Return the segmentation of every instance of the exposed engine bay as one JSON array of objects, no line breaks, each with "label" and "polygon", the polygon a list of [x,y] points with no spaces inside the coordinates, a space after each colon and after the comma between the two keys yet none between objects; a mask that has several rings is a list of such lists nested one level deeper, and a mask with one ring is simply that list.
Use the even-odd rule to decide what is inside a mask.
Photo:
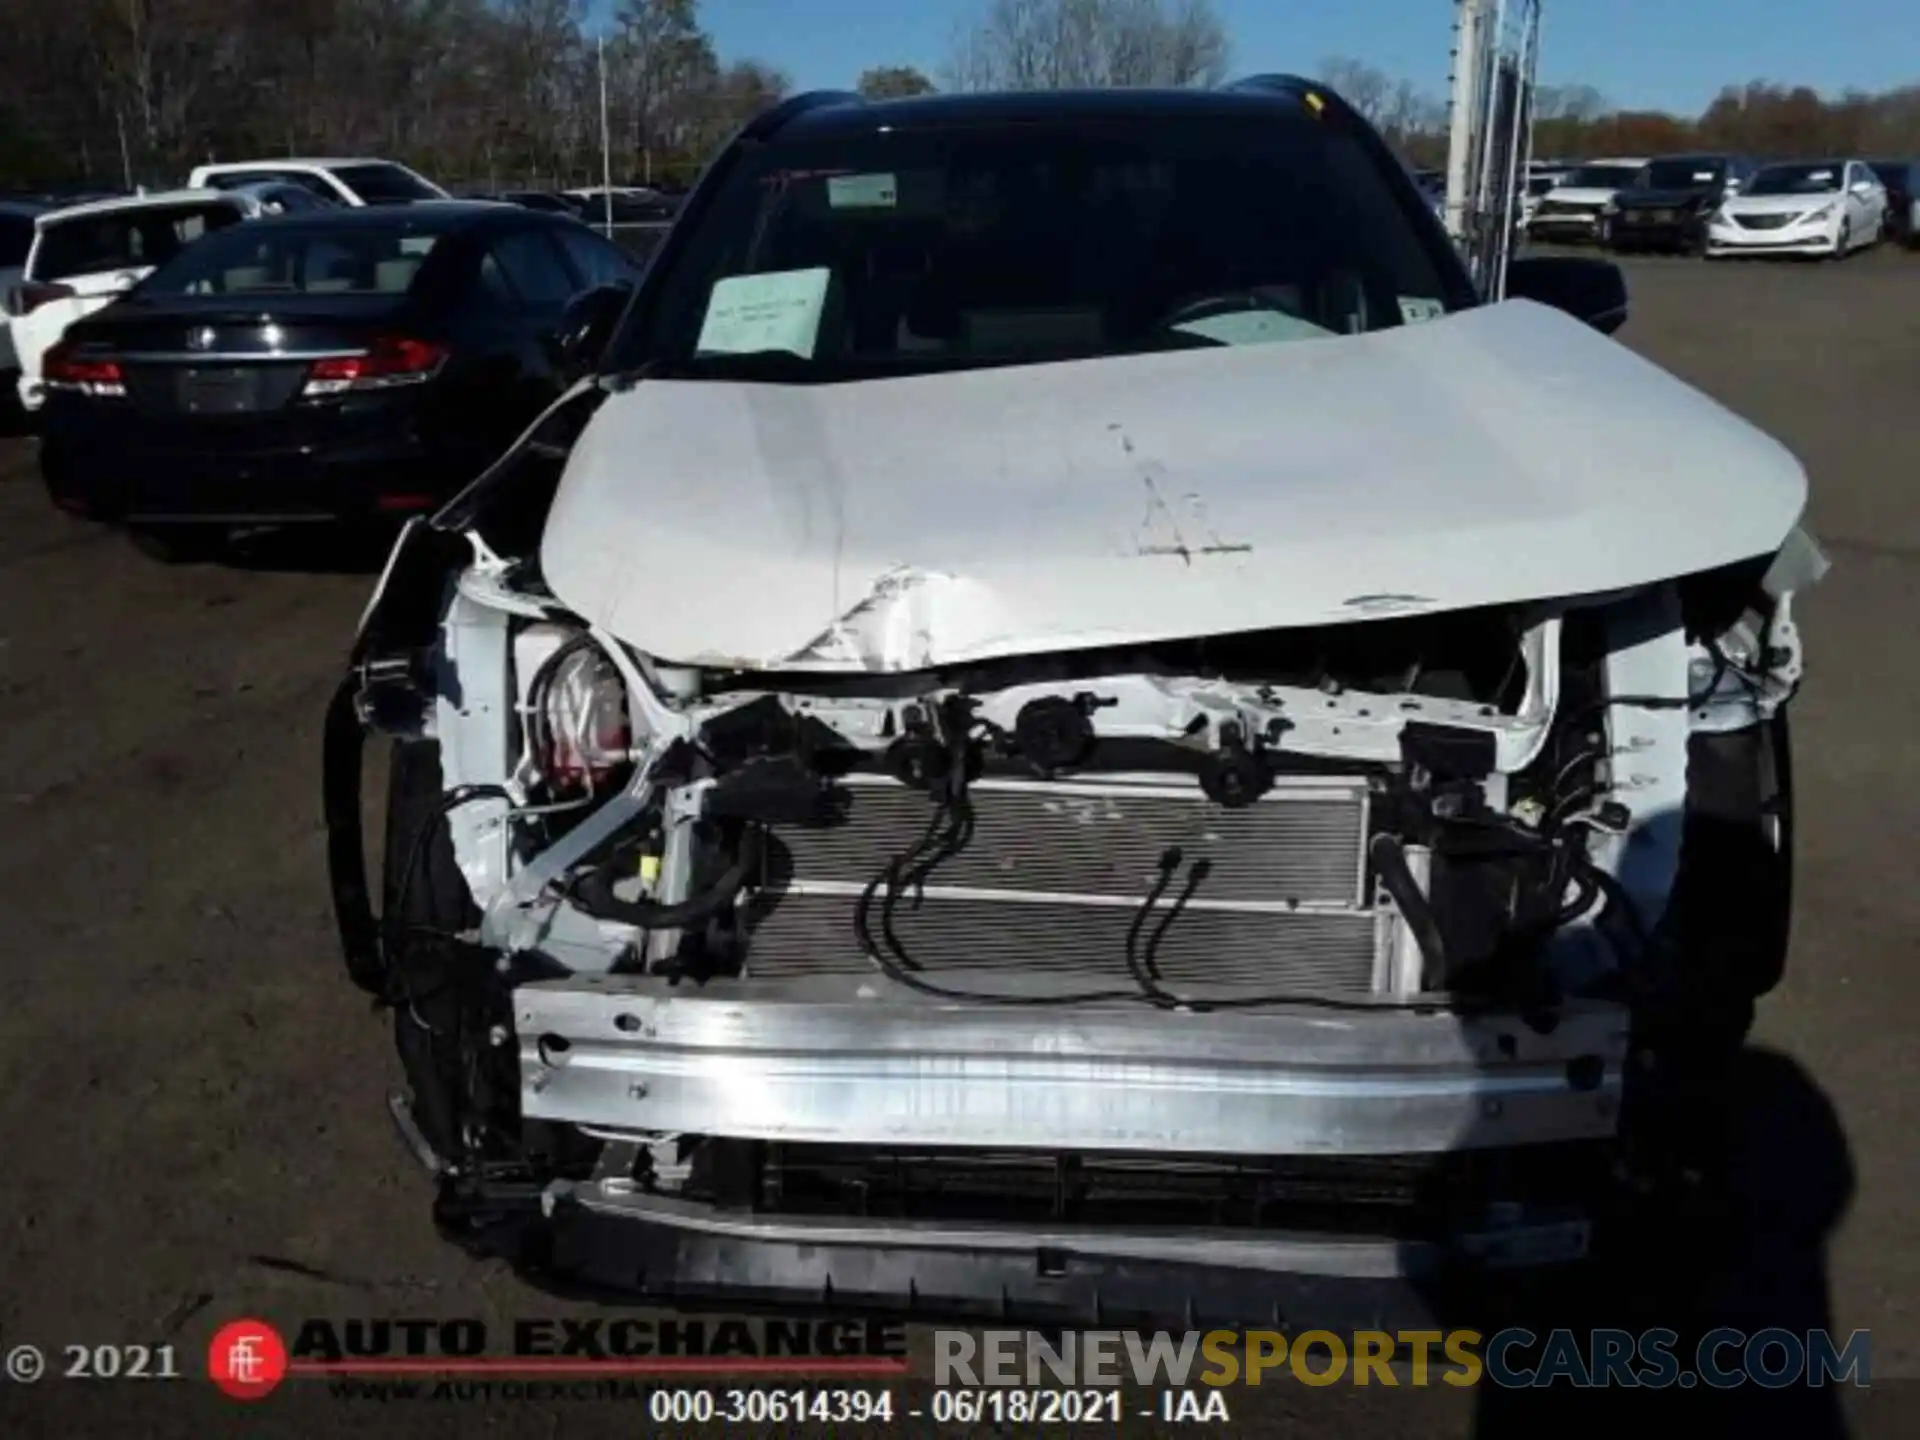
[{"label": "exposed engine bay", "polygon": [[[470,797],[447,815],[455,852],[481,914],[477,938],[505,953],[544,955],[570,972],[780,986],[845,975],[943,1000],[1147,1005],[1200,1011],[1334,997],[1397,1002],[1444,995],[1528,1005],[1593,994],[1617,998],[1673,883],[1690,734],[1769,718],[1790,692],[1799,661],[1789,599],[1763,622],[1770,669],[1756,669],[1739,636],[1690,636],[1678,586],[1583,605],[1551,603],[992,663],[962,671],[858,677],[732,673],[666,667],[478,568],[463,579],[445,622],[440,662],[461,678],[427,716],[449,785]],[[480,700],[511,693],[512,710]]]},{"label": "exposed engine bay", "polygon": [[[936,672],[834,675],[671,667],[568,613],[528,562],[503,562],[478,543],[417,650],[363,659],[345,718],[438,750],[431,816],[388,861],[385,953],[431,938],[461,999],[421,1004],[406,965],[368,965],[402,1032],[417,1029],[467,1078],[438,1126],[395,1112],[448,1193],[491,1215],[510,1192],[703,1235],[726,1213],[749,1230],[719,1237],[814,1254],[833,1224],[911,1224],[907,1254],[977,1254],[983,1238],[939,1226],[1043,1222],[1068,1250],[1165,1257],[1194,1237],[1163,1226],[1193,1202],[1248,1245],[1275,1224],[1573,1255],[1583,1232],[1513,1226],[1515,1194],[1574,1196],[1615,1131],[1635,1023],[1683,990],[1669,906],[1685,866],[1690,763],[1774,725],[1800,677],[1792,597],[1825,563],[1798,531],[1776,556],[1628,593],[996,661]],[[430,848],[447,845],[468,901],[458,929],[409,928]],[[1491,1241],[1473,1227],[1491,1213],[1510,1217]],[[1032,1233],[1001,1235],[1024,1256]]]}]

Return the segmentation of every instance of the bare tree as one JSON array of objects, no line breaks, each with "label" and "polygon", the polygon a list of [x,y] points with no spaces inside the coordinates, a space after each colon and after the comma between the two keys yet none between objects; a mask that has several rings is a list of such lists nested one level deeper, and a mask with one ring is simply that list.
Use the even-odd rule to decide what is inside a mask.
[{"label": "bare tree", "polygon": [[1329,57],[1321,62],[1318,78],[1358,113],[1376,125],[1381,125],[1395,97],[1395,83],[1385,72],[1350,57]]},{"label": "bare tree", "polygon": [[858,93],[870,99],[904,98],[931,93],[936,89],[933,82],[917,68],[910,66],[881,66],[867,69],[860,76],[855,87]]},{"label": "bare tree", "polygon": [[1225,31],[1210,0],[991,0],[984,14],[962,37],[948,67],[949,81],[956,90],[1041,89],[1203,85],[1217,83],[1224,75],[1229,51]]},{"label": "bare tree", "polygon": [[[788,79],[767,65],[720,56],[699,22],[698,0],[0,0],[0,189],[61,183],[177,185],[194,162],[296,153],[389,153],[450,182],[576,184],[599,175],[598,75],[590,22],[606,19],[617,174],[688,179],[738,124],[785,93]],[[1543,87],[1536,100],[1535,150],[1542,155],[1637,154],[1688,148],[1724,149],[1768,157],[1920,153],[1920,87],[1825,96],[1805,87],[1760,80],[1728,86],[1699,117],[1617,113],[1591,85]],[[1209,84],[1223,74],[1227,40],[1211,0],[976,0],[979,9],[953,55],[956,88]],[[1445,153],[1445,107],[1413,85],[1354,59],[1328,60],[1321,77],[1373,120],[1404,156],[1429,164]],[[877,67],[861,79],[870,94],[919,91],[927,78],[903,67]]]},{"label": "bare tree", "polygon": [[1588,85],[1538,86],[1535,91],[1534,113],[1537,120],[1561,120],[1585,125],[1608,113],[1612,108],[1598,90]]}]

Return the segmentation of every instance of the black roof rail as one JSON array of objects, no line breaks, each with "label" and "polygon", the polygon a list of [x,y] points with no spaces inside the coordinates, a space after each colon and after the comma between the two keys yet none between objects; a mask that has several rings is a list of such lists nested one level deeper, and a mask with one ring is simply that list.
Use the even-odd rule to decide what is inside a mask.
[{"label": "black roof rail", "polygon": [[854,92],[817,90],[791,96],[756,116],[741,131],[742,138],[765,139],[776,134],[796,117],[814,110],[845,105],[865,105],[866,98]]},{"label": "black roof rail", "polygon": [[1322,94],[1332,94],[1326,86],[1302,76],[1285,73],[1260,73],[1226,82],[1218,88],[1231,92],[1253,92],[1279,94],[1298,97],[1310,90]]},{"label": "black roof rail", "polygon": [[1305,77],[1288,73],[1261,73],[1228,82],[1218,88],[1228,92],[1247,94],[1262,94],[1293,99],[1306,106],[1312,96],[1312,108],[1316,111],[1327,105],[1338,114],[1349,119],[1358,118],[1352,108],[1338,92],[1324,83]]}]

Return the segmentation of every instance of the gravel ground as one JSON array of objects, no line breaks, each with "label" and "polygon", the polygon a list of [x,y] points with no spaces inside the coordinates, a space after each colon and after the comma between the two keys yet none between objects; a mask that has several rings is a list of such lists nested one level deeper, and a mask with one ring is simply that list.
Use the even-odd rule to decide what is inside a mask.
[{"label": "gravel ground", "polygon": [[[189,1433],[435,1428],[571,1434],[650,1427],[635,1407],[350,1405],[304,1388],[254,1409],[219,1400],[198,1376],[211,1330],[232,1317],[479,1315],[570,1312],[501,1270],[448,1252],[429,1231],[422,1181],[393,1139],[381,1102],[394,1070],[384,1028],[339,973],[325,889],[318,798],[319,720],[370,577],[293,544],[259,547],[234,565],[168,569],[48,507],[25,439],[0,441],[0,886],[11,916],[0,1049],[0,1345],[173,1341],[189,1380],[177,1386],[0,1382],[0,1430]],[[1898,1401],[1898,1377],[1920,1377],[1920,1143],[1920,892],[1909,879],[1920,840],[1920,668],[1912,663],[1920,606],[1920,459],[1910,419],[1920,400],[1920,258],[1881,252],[1837,266],[1632,261],[1633,319],[1620,338],[1783,438],[1811,469],[1814,523],[1836,566],[1805,608],[1811,675],[1796,710],[1801,872],[1793,964],[1757,1024],[1750,1103],[1735,1126],[1757,1201],[1745,1315],[1803,1314],[1829,1291],[1834,1324],[1874,1331],[1874,1401]],[[1459,1392],[1369,1392],[1340,1387],[1235,1397],[1244,1433],[1487,1435],[1595,1414],[1585,1397],[1547,1412]],[[1857,1432],[1895,1434],[1892,1404],[1855,1411]],[[1634,464],[1635,435],[1623,420],[1619,463]],[[1782,1270],[1769,1245],[1801,1256]]]}]

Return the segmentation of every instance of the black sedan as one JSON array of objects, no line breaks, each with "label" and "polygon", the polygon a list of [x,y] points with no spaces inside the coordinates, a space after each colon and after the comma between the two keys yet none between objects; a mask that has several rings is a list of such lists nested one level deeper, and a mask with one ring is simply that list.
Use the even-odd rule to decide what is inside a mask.
[{"label": "black sedan", "polygon": [[1876,159],[1868,162],[1887,190],[1888,202],[1885,224],[1887,239],[1910,249],[1920,247],[1920,160],[1892,159]]},{"label": "black sedan", "polygon": [[1742,157],[1718,154],[1664,156],[1649,162],[1634,184],[1618,192],[1600,219],[1601,244],[1616,251],[1659,250],[1699,253],[1704,251],[1708,219],[1728,195],[1736,192],[1751,176],[1755,167]]},{"label": "black sedan", "polygon": [[235,529],[293,522],[388,522],[433,508],[483,469],[561,389],[567,377],[562,332],[572,318],[609,300],[590,293],[631,286],[640,268],[626,253],[572,220],[515,207],[447,202],[421,206],[363,208],[256,221],[212,234],[163,265],[121,300],[72,326],[46,356],[42,471],[54,502],[73,513],[125,526],[148,553],[181,559],[215,550]]}]

